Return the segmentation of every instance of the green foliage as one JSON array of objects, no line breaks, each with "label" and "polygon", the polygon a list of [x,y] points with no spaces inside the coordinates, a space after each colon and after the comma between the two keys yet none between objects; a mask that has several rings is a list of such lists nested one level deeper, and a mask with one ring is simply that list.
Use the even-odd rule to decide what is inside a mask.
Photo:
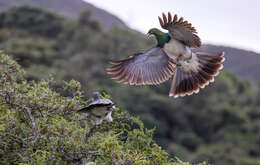
[{"label": "green foliage", "polygon": [[14,7],[9,10],[6,12],[2,12],[0,15],[1,20],[0,27],[3,28],[16,28],[18,27],[22,29],[26,29],[31,31],[33,33],[39,34],[47,36],[56,36],[61,32],[63,27],[61,23],[62,23],[63,18],[60,17],[56,15],[41,9],[34,8],[26,6],[21,6],[23,7]]},{"label": "green foliage", "polygon": [[[37,64],[41,64],[50,65],[52,62],[51,58],[54,58],[56,52],[55,47],[55,42],[48,40],[47,40],[40,38],[24,38],[22,39],[16,38],[12,39],[9,39],[3,46],[5,47],[5,51],[9,53],[14,55],[17,59],[18,58],[20,63],[24,66],[28,66],[32,63]],[[30,50],[29,54],[28,50]]]},{"label": "green foliage", "polygon": [[99,31],[101,30],[101,28],[99,24],[96,20],[91,19],[91,12],[87,10],[86,11],[82,11],[81,15],[80,13],[79,21],[79,25],[84,27],[88,27],[92,29],[92,30]]},{"label": "green foliage", "polygon": [[86,160],[95,164],[134,164],[139,165],[144,164],[155,165],[159,164],[164,165],[170,164],[175,165],[187,164],[178,160],[170,160],[167,153],[152,140],[153,130],[146,129],[141,121],[135,117],[131,117],[124,111],[117,109],[113,112],[114,121],[111,123],[105,123],[97,128],[92,132],[90,137],[86,138],[86,131],[90,128],[90,124],[75,112],[80,106],[87,103],[81,99],[83,94],[80,91],[81,85],[77,82],[73,80],[64,83],[64,90],[71,94],[71,97],[64,97],[52,90],[51,85],[54,79],[44,80],[38,83],[26,81],[23,77],[24,72],[20,69],[19,65],[6,55],[0,54],[0,61],[1,72],[0,83],[0,100],[1,104],[0,115],[0,164],[17,164],[21,165],[28,164],[35,164],[39,165],[48,164],[77,164]]}]

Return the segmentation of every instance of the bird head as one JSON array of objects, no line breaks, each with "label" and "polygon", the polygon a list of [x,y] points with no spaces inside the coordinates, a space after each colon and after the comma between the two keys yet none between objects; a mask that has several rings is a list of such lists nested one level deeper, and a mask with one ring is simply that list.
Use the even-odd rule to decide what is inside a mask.
[{"label": "bird head", "polygon": [[158,36],[159,35],[162,33],[159,29],[155,28],[151,28],[153,29],[150,29],[146,35],[148,37],[152,35]]},{"label": "bird head", "polygon": [[115,103],[111,104],[111,105],[107,107],[107,111],[112,111],[116,109],[116,106],[113,104]]}]

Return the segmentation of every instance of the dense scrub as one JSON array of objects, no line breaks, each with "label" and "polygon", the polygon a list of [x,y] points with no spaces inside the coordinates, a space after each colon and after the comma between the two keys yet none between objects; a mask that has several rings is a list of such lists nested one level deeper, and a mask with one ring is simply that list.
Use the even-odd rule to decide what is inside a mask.
[{"label": "dense scrub", "polygon": [[84,12],[78,20],[71,20],[43,10],[26,7],[16,7],[0,13],[0,48],[12,55],[15,60],[24,67],[27,73],[24,77],[28,80],[40,81],[48,78],[51,73],[58,82],[52,86],[64,96],[74,96],[60,89],[64,86],[61,81],[74,79],[80,82],[86,98],[94,91],[105,91],[114,97],[113,98],[123,109],[127,109],[130,113],[140,117],[146,127],[150,129],[156,127],[154,136],[157,143],[161,145],[171,156],[175,155],[184,160],[195,162],[202,160],[207,160],[212,163],[225,165],[240,164],[250,165],[259,164],[260,158],[260,132],[259,125],[260,89],[258,85],[253,85],[249,82],[240,80],[230,73],[222,72],[216,79],[215,83],[211,84],[196,95],[178,99],[168,99],[169,81],[159,86],[133,87],[117,84],[106,75],[105,69],[109,60],[114,59],[122,59],[129,55],[137,50],[144,50],[154,44],[152,40],[147,41],[142,34],[132,30],[115,28],[106,31],[94,20],[90,19],[89,12]]},{"label": "dense scrub", "polygon": [[64,90],[73,97],[64,97],[52,90],[50,85],[55,82],[51,79],[46,81],[43,80],[38,83],[33,82],[29,82],[24,79],[24,73],[16,63],[6,55],[0,54],[0,104],[0,164],[21,164],[19,165],[30,164],[84,164],[88,162],[95,162],[98,164],[122,164],[126,165],[139,164],[155,165],[160,164],[184,165],[189,163],[182,162],[179,160],[173,161],[168,158],[168,154],[152,140],[153,130],[146,129],[140,120],[130,116],[124,111],[118,109],[113,112],[114,121],[111,123],[105,123],[94,130],[88,138],[85,133],[89,130],[90,125],[88,120],[82,120],[82,116],[75,112],[81,105],[85,105],[87,102],[82,100],[82,94],[80,90],[80,84],[73,80],[64,84]]}]

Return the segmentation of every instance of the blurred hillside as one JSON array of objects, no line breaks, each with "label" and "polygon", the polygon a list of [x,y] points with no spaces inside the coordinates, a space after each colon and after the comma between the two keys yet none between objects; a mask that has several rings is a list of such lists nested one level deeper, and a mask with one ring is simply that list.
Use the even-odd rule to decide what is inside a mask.
[{"label": "blurred hillside", "polygon": [[[255,165],[260,163],[260,107],[260,87],[239,79],[230,72],[222,72],[217,78],[215,83],[211,84],[196,95],[178,99],[168,99],[169,81],[158,86],[135,87],[117,84],[107,76],[105,69],[109,60],[114,59],[122,59],[129,55],[137,50],[144,50],[156,43],[152,40],[146,40],[144,35],[130,29],[118,28],[105,29],[102,25],[92,17],[89,11],[82,12],[78,19],[70,19],[41,9],[23,6],[9,9],[0,13],[0,48],[9,54],[23,66],[28,73],[27,79],[37,81],[48,77],[51,72],[57,81],[76,79],[82,83],[85,97],[89,97],[93,91],[105,91],[113,96],[114,100],[121,105],[121,109],[127,109],[133,115],[140,116],[146,127],[150,128],[157,127],[155,134],[155,140],[160,144],[173,156],[177,156],[184,160],[195,162],[202,160],[207,160],[211,163],[225,165]],[[59,92],[62,87],[62,83],[53,84],[52,88]],[[61,93],[66,97],[69,93]],[[227,60],[233,60],[227,55]],[[236,57],[236,53],[231,56]]]},{"label": "blurred hillside", "polygon": [[86,2],[82,0],[0,0],[0,9],[6,9],[13,6],[26,5],[45,8],[59,13],[63,15],[68,16],[72,18],[77,18],[82,10],[90,10],[92,13],[93,18],[97,20],[101,23],[103,27],[110,28],[114,26],[124,27],[125,28],[127,27],[125,23],[113,15],[108,12],[101,9],[97,8],[91,4]]}]

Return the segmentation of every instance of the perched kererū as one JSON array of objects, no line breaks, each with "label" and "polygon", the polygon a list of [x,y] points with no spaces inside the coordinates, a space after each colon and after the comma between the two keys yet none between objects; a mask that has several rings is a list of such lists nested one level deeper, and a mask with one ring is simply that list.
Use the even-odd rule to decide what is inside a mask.
[{"label": "perched kerer\u016b", "polygon": [[108,122],[112,122],[113,120],[111,114],[112,116],[112,112],[114,108],[115,109],[114,103],[110,100],[105,98],[101,99],[98,92],[94,92],[93,95],[93,99],[94,99],[88,106],[83,108],[77,111],[80,113],[86,113],[87,115],[87,117],[89,117],[95,121],[96,122],[96,126],[97,125],[103,124],[102,123],[104,119],[108,121]]},{"label": "perched kerer\u016b", "polygon": [[193,52],[192,49],[201,47],[201,42],[196,30],[193,26],[182,18],[178,19],[177,15],[173,16],[168,12],[168,19],[163,12],[162,18],[159,17],[159,21],[162,28],[168,30],[167,34],[155,28],[150,29],[146,36],[155,35],[158,44],[154,47],[144,52],[135,54],[130,56],[126,59],[119,61],[113,61],[109,62],[114,66],[107,68],[108,74],[112,74],[112,79],[117,79],[118,82],[133,85],[152,85],[159,84],[167,80],[173,76],[173,79],[169,95],[175,97],[189,95],[194,93],[198,93],[200,88],[203,88],[211,82],[213,82],[215,77],[223,67],[222,63],[225,59],[224,57],[224,52],[217,53],[199,52]]}]

